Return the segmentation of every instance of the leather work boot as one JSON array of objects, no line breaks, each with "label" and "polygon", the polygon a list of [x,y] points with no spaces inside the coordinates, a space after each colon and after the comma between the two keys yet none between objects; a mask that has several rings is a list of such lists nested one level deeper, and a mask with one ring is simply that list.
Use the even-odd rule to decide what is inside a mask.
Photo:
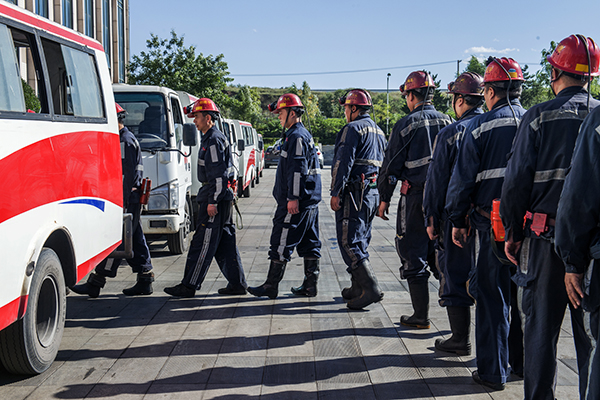
[{"label": "leather work boot", "polygon": [[71,289],[75,293],[83,295],[87,295],[91,298],[98,298],[100,291],[105,285],[106,281],[106,277],[102,275],[97,274],[94,272],[89,275],[87,282],[83,284],[73,286]]},{"label": "leather work boot", "polygon": [[164,288],[164,292],[174,297],[191,298],[195,296],[195,291],[197,291],[193,288],[190,288],[186,286],[182,283],[179,284],[173,287],[168,287]]},{"label": "leather work boot", "polygon": [[292,287],[291,292],[295,295],[299,295],[309,297],[313,297],[317,295],[317,286],[318,276],[320,271],[319,266],[319,259],[308,259],[304,258],[304,269],[305,277],[302,285],[298,287]]},{"label": "leather work boot", "polygon": [[383,293],[380,289],[370,263],[368,259],[364,259],[356,265],[351,274],[354,276],[361,288],[361,293],[359,296],[355,297],[348,301],[347,305],[348,309],[359,310],[373,303],[380,302],[383,298]]},{"label": "leather work boot", "polygon": [[255,296],[260,297],[266,296],[272,299],[277,298],[278,292],[278,284],[282,279],[285,271],[286,263],[281,261],[271,260],[267,277],[266,281],[261,286],[255,287],[248,287],[248,292]]},{"label": "leather work boot", "polygon": [[497,391],[501,391],[505,389],[505,383],[498,383],[486,381],[482,379],[479,375],[478,370],[474,371],[473,370],[472,376],[473,380],[477,383]]},{"label": "leather work boot", "polygon": [[351,276],[351,287],[344,288],[341,293],[344,300],[344,301],[348,301],[352,299],[361,295],[362,291],[361,287],[360,286],[352,274]]},{"label": "leather work boot", "polygon": [[218,294],[223,295],[245,295],[247,292],[245,287],[241,286],[237,287],[233,287],[228,284],[226,287],[218,289]]},{"label": "leather work boot", "polygon": [[436,339],[435,344],[435,348],[441,351],[452,353],[454,353],[460,356],[471,355],[471,345],[469,336],[470,330],[470,307],[457,307],[449,306],[446,307],[452,333],[452,336],[448,339]]},{"label": "leather work boot", "polygon": [[137,273],[137,281],[135,285],[129,288],[123,289],[123,293],[128,296],[143,295],[149,295],[153,293],[152,283],[154,280],[154,276],[153,272],[148,272],[144,273]]},{"label": "leather work boot", "polygon": [[426,280],[425,282],[409,283],[410,296],[414,311],[413,315],[410,316],[402,315],[400,321],[401,325],[422,329],[430,329],[430,321],[428,317],[429,303],[429,298],[428,283]]}]

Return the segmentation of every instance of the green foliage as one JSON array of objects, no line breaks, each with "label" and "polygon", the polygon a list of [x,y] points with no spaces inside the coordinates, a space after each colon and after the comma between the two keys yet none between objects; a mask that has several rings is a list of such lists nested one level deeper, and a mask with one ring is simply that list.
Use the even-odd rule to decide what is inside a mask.
[{"label": "green foliage", "polygon": [[196,46],[184,47],[184,37],[178,37],[175,31],[171,31],[171,39],[161,39],[152,33],[150,39],[146,41],[147,51],[143,51],[138,55],[134,55],[131,62],[128,66],[128,83],[138,85],[158,85],[168,87],[175,90],[183,90],[196,96],[210,98],[221,107],[229,107],[230,99],[224,92],[227,83],[234,80],[228,77],[227,64],[222,53],[215,57],[211,55],[204,57],[201,53],[196,56]]},{"label": "green foliage", "polygon": [[335,144],[335,140],[338,133],[346,123],[345,118],[318,118],[312,126],[312,134],[316,142],[324,144]]},{"label": "green foliage", "polygon": [[33,89],[29,85],[25,80],[21,79],[22,81],[23,93],[24,91],[25,105],[26,109],[31,110],[37,113],[41,112],[41,104]]},{"label": "green foliage", "polygon": [[246,121],[252,123],[254,126],[258,124],[262,116],[260,100],[257,90],[246,85],[243,86],[239,86],[239,90],[230,103],[229,112],[231,118]]},{"label": "green foliage", "polygon": [[485,65],[478,60],[476,56],[472,55],[467,66],[463,72],[473,72],[478,74],[483,77],[485,72]]}]

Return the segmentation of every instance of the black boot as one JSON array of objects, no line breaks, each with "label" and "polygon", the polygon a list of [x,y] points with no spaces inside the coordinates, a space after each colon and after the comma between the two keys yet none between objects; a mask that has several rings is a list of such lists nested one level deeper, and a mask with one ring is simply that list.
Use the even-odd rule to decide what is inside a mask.
[{"label": "black boot", "polygon": [[276,298],[278,294],[278,283],[282,280],[285,270],[286,262],[271,260],[267,277],[266,281],[261,286],[255,287],[248,287],[248,292],[257,297],[267,296],[272,299]]},{"label": "black boot", "polygon": [[435,348],[442,351],[453,353],[462,356],[469,355],[471,354],[470,331],[470,307],[451,307],[446,307],[452,333],[450,338],[445,340],[441,339],[436,339],[435,344]]},{"label": "black boot", "polygon": [[94,272],[90,274],[86,283],[78,285],[71,287],[72,291],[78,294],[87,295],[91,298],[98,298],[100,291],[105,285],[106,281],[106,277],[102,275],[97,274]]},{"label": "black boot", "polygon": [[348,301],[347,305],[348,309],[359,310],[373,303],[381,301],[383,297],[383,293],[380,289],[370,263],[368,259],[364,259],[356,265],[356,267],[351,271],[353,276],[361,287],[361,293],[359,296],[355,297]]},{"label": "black boot", "polygon": [[428,319],[429,299],[428,283],[426,280],[425,282],[409,283],[409,288],[411,300],[413,306],[414,312],[412,316],[402,315],[400,322],[403,325],[421,329],[430,329],[430,320]]},{"label": "black boot", "polygon": [[300,287],[292,287],[291,291],[294,295],[298,295],[310,297],[313,297],[317,295],[317,286],[318,276],[320,271],[319,266],[319,259],[308,259],[304,258],[304,267],[305,277],[303,283]]},{"label": "black boot", "polygon": [[167,287],[163,289],[165,293],[166,293],[174,297],[176,297],[191,298],[195,296],[196,289],[194,288],[190,288],[182,283],[172,287]]},{"label": "black boot", "polygon": [[154,280],[154,276],[153,272],[148,272],[144,273],[138,273],[137,277],[137,281],[135,285],[129,288],[123,289],[123,293],[128,296],[143,295],[149,295],[153,293],[152,283]]},{"label": "black boot", "polygon": [[361,295],[362,291],[362,290],[359,284],[352,274],[351,277],[351,287],[344,288],[341,293],[344,300],[344,301],[348,301],[352,299]]}]

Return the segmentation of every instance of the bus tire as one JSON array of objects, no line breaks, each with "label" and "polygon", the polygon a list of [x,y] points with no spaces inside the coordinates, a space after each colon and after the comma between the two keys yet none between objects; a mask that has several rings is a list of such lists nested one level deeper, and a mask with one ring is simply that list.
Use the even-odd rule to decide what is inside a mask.
[{"label": "bus tire", "polygon": [[43,248],[35,267],[30,287],[25,316],[0,332],[0,360],[8,372],[16,374],[40,374],[49,368],[56,357],[59,349],[64,330],[66,310],[66,297],[64,276],[60,259],[51,248]]},{"label": "bus tire", "polygon": [[255,184],[259,184],[260,182],[260,178],[262,175],[262,173],[258,173],[257,171],[255,182],[257,183]]},{"label": "bus tire", "polygon": [[184,220],[180,227],[179,231],[173,234],[167,235],[167,242],[170,253],[174,255],[184,254],[188,249],[191,236],[192,223],[192,219],[191,208],[189,202],[187,199],[184,208]]},{"label": "bus tire", "polygon": [[250,197],[251,193],[251,186],[254,186],[250,184],[243,190],[243,193],[244,197]]},{"label": "bus tire", "polygon": [[238,177],[238,181],[237,190],[238,198],[240,198],[242,197],[244,193],[243,188],[243,180],[241,176],[239,179]]}]

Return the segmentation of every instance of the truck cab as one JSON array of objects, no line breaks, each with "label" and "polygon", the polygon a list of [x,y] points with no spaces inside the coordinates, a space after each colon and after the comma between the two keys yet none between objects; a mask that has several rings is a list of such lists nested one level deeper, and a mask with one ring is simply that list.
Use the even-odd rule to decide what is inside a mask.
[{"label": "truck cab", "polygon": [[186,121],[178,93],[166,87],[139,85],[113,84],[115,100],[128,112],[123,124],[129,128],[136,137],[142,150],[144,177],[148,177],[152,182],[148,204],[143,206],[141,220],[144,233],[150,241],[165,236],[171,254],[181,254],[188,250],[194,218],[192,199],[192,171],[194,167],[190,149],[185,146],[183,140],[183,128]]}]

